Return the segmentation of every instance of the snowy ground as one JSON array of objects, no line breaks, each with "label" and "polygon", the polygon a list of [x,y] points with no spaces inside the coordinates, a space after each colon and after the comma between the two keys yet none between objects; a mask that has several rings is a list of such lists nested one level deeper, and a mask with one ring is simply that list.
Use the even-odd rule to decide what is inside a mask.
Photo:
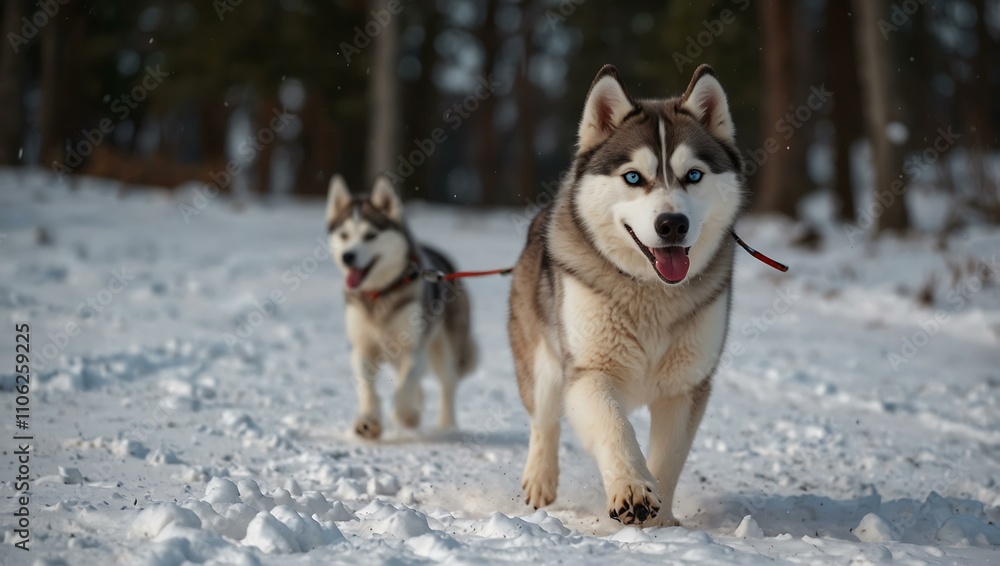
[{"label": "snowy ground", "polygon": [[[3,319],[0,394],[3,440],[0,561],[4,564],[246,564],[570,562],[813,563],[997,563],[1000,556],[1000,276],[974,264],[1000,254],[1000,232],[970,231],[954,236],[943,249],[924,239],[850,245],[840,228],[831,226],[821,252],[789,247],[793,226],[747,218],[740,227],[745,240],[793,266],[785,276],[739,254],[731,339],[708,410],[682,478],[675,509],[685,528],[627,529],[607,517],[597,468],[564,426],[559,497],[553,506],[537,513],[525,507],[518,483],[527,448],[527,419],[517,394],[505,332],[507,279],[472,280],[475,333],[483,349],[481,368],[459,388],[459,433],[443,436],[426,427],[417,436],[392,430],[381,444],[359,442],[348,433],[355,409],[342,317],[341,278],[329,260],[312,260],[324,235],[321,203],[236,206],[224,199],[210,199],[186,224],[178,204],[193,202],[191,193],[120,192],[115,185],[85,180],[74,193],[54,186],[45,175],[0,170],[0,315]],[[449,251],[463,268],[493,268],[513,263],[524,238],[517,211],[489,213],[414,205],[411,225],[419,236]],[[31,323],[31,553],[15,548],[13,343],[17,322]],[[434,423],[434,381],[427,379],[428,423]],[[633,417],[643,439],[649,416],[641,411]],[[267,299],[276,291],[284,298],[275,313]],[[925,294],[929,273],[939,274]]]}]

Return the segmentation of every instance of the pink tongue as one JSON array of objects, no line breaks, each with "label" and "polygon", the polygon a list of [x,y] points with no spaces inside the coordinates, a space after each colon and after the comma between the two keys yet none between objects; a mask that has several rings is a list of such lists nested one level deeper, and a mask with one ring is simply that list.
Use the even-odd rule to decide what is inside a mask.
[{"label": "pink tongue", "polygon": [[655,268],[664,279],[671,282],[681,282],[686,276],[689,268],[690,262],[684,248],[680,246],[672,246],[664,248],[655,248],[651,249],[655,259]]},{"label": "pink tongue", "polygon": [[357,288],[360,284],[363,277],[363,271],[358,269],[353,268],[349,268],[348,274],[346,280],[346,286],[350,289]]}]

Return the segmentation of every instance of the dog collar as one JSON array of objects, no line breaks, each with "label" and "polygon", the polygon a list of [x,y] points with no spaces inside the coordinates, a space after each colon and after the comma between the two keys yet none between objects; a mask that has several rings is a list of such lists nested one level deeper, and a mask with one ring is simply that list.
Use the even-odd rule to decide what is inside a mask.
[{"label": "dog collar", "polygon": [[371,291],[364,291],[362,292],[372,303],[381,297],[392,293],[398,290],[419,278],[421,271],[416,257],[411,257],[411,261],[406,271],[392,283],[385,288]]}]

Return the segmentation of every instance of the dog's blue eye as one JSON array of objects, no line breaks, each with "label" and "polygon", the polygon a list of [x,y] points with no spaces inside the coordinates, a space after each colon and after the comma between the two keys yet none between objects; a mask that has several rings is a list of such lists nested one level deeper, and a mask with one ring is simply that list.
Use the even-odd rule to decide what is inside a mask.
[{"label": "dog's blue eye", "polygon": [[692,183],[698,183],[702,178],[703,174],[700,170],[696,169],[691,169],[687,174],[687,180]]},{"label": "dog's blue eye", "polygon": [[631,185],[635,185],[639,184],[641,180],[641,176],[637,172],[633,171],[628,171],[623,177],[627,184]]}]

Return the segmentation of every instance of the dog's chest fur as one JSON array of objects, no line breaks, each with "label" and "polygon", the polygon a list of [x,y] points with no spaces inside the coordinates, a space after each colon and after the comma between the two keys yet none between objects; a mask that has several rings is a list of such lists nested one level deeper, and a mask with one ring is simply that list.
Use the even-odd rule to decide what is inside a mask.
[{"label": "dog's chest fur", "polygon": [[420,335],[417,323],[422,319],[423,306],[422,301],[424,282],[416,281],[389,295],[373,300],[350,293],[346,294],[346,310],[347,327],[352,343],[372,347],[381,347],[404,346],[408,343],[423,341],[424,337]]},{"label": "dog's chest fur", "polygon": [[556,274],[552,302],[559,324],[563,363],[576,370],[593,369],[615,378],[624,402],[631,406],[641,405],[653,398],[684,393],[711,375],[723,345],[728,326],[729,298],[733,256],[731,245],[725,244],[696,278],[677,288],[640,282],[616,270],[590,246],[576,224],[557,205],[546,238]]},{"label": "dog's chest fur", "polygon": [[[571,277],[563,276],[561,280],[562,294],[559,311],[565,357],[577,368],[597,369],[618,379],[618,388],[629,405],[639,405],[652,398],[678,394],[698,384],[711,373],[703,352],[686,347],[695,337],[700,344],[714,344],[721,348],[728,316],[728,300],[720,295],[699,297],[684,293],[673,293],[671,297],[639,284],[623,284],[612,299],[602,295]],[[698,304],[697,299],[711,301],[706,304]]]}]

